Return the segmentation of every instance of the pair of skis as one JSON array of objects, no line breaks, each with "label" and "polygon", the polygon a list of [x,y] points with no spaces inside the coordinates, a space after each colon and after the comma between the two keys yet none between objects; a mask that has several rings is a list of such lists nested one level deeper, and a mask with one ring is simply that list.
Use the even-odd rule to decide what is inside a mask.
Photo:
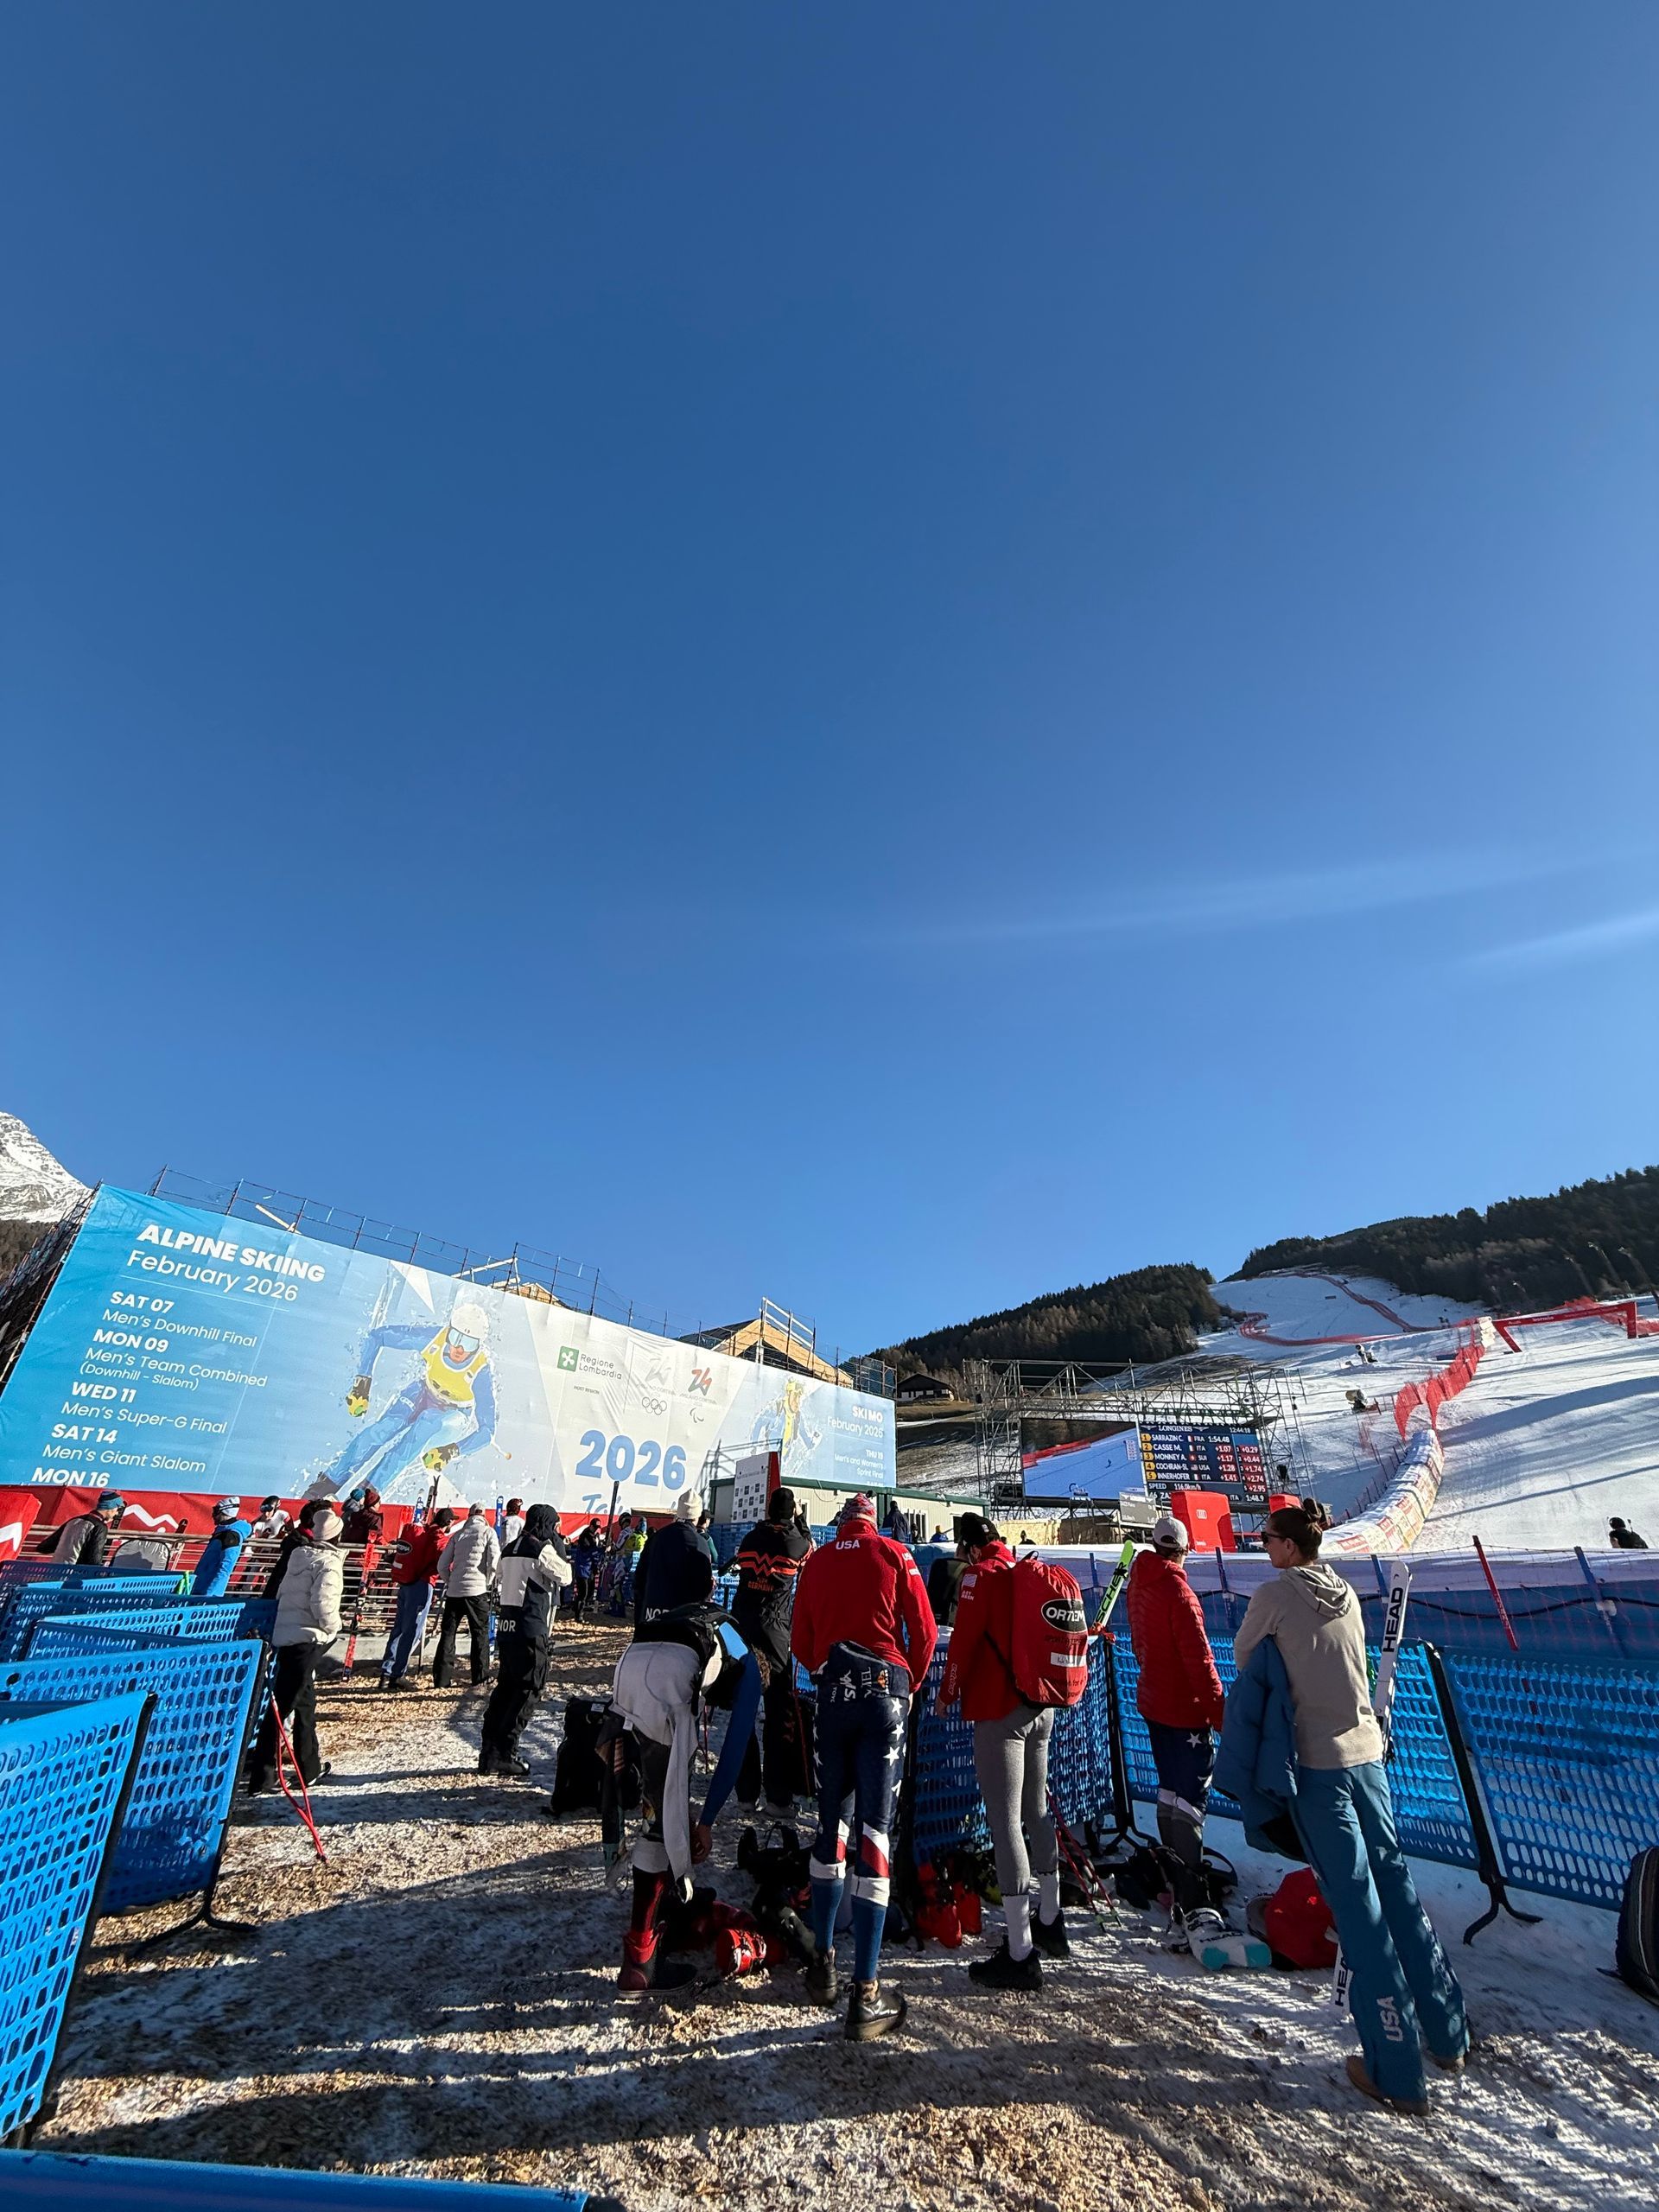
[{"label": "pair of skis", "polygon": [[[1386,1757],[1390,1739],[1390,1715],[1411,1579],[1409,1564],[1404,1557],[1390,1560],[1384,1591],[1385,1608],[1372,1707],[1383,1735]],[[1350,2010],[1351,1968],[1338,1946],[1331,1992],[1331,2002],[1341,2013]]]}]

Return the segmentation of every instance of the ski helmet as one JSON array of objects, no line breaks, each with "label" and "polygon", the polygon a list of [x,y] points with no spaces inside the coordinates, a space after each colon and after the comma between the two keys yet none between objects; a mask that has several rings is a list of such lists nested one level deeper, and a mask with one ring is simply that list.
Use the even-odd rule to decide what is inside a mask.
[{"label": "ski helmet", "polygon": [[452,1333],[472,1337],[482,1341],[488,1335],[489,1318],[487,1312],[476,1300],[462,1300],[454,1307],[447,1325]]}]

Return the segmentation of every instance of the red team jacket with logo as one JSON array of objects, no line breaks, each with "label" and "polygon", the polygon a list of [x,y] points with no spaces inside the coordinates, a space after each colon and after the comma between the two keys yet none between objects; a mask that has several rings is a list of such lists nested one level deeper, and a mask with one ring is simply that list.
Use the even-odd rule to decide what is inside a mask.
[{"label": "red team jacket with logo", "polygon": [[962,1717],[967,1721],[1002,1719],[1022,1703],[1009,1664],[1013,1642],[1013,1551],[999,1539],[982,1549],[962,1577],[940,1702],[948,1706],[960,1698]]},{"label": "red team jacket with logo", "polygon": [[1225,1700],[1207,1637],[1200,1600],[1189,1586],[1182,1566],[1146,1549],[1137,1554],[1128,1582],[1126,1599],[1131,1640],[1140,1669],[1136,1703],[1141,1716],[1160,1725],[1182,1729],[1220,1727]]},{"label": "red team jacket with logo", "polygon": [[937,1629],[922,1580],[908,1548],[879,1533],[872,1519],[843,1522],[834,1538],[813,1552],[799,1569],[791,1625],[792,1652],[810,1674],[817,1674],[836,1643],[854,1643],[885,1662],[908,1669],[913,1688],[921,1686],[937,1641]]}]

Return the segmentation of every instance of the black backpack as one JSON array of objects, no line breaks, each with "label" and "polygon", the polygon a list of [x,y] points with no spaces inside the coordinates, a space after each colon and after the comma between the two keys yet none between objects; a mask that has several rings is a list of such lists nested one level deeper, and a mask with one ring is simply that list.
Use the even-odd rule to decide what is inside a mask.
[{"label": "black backpack", "polygon": [[744,1662],[732,1660],[719,1633],[721,1624],[732,1624],[730,1614],[708,1603],[697,1602],[676,1607],[641,1624],[634,1630],[634,1643],[672,1643],[691,1649],[698,1656],[700,1679],[707,1675],[711,1660],[720,1654],[722,1664],[711,1686],[700,1691],[703,1703],[723,1709],[731,1708]]},{"label": "black backpack", "polygon": [[1624,1983],[1649,2000],[1659,2004],[1659,1846],[1649,1846],[1637,1853],[1631,1862],[1623,1891],[1616,1942],[1617,1972]]},{"label": "black backpack", "polygon": [[610,1711],[609,1698],[571,1697],[565,1705],[563,1737],[558,1750],[550,1813],[560,1817],[582,1813],[595,1814],[601,1810],[603,1775],[598,1742],[601,1727]]}]

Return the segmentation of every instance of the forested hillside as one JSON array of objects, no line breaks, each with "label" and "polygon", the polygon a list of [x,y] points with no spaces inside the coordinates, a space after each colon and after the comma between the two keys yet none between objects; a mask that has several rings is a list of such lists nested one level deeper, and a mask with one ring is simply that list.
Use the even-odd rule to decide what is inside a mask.
[{"label": "forested hillside", "polygon": [[1407,1292],[1483,1303],[1503,1311],[1552,1305],[1571,1298],[1649,1289],[1659,1278],[1659,1167],[1650,1166],[1565,1188],[1550,1196],[1505,1199],[1481,1212],[1471,1208],[1449,1215],[1403,1217],[1322,1238],[1287,1238],[1251,1252],[1239,1273],[1246,1276],[1302,1267],[1379,1276]]},{"label": "forested hillside", "polygon": [[0,1280],[3,1279],[41,1236],[45,1234],[49,1224],[36,1222],[17,1221],[0,1217]]},{"label": "forested hillside", "polygon": [[1220,1326],[1222,1316],[1213,1297],[1208,1272],[1192,1265],[1150,1266],[1093,1284],[1047,1294],[1016,1307],[921,1335],[886,1349],[880,1355],[902,1374],[921,1371],[962,1387],[963,1363],[971,1358],[1026,1357],[1109,1364],[1164,1359],[1193,1349],[1198,1332]]}]

